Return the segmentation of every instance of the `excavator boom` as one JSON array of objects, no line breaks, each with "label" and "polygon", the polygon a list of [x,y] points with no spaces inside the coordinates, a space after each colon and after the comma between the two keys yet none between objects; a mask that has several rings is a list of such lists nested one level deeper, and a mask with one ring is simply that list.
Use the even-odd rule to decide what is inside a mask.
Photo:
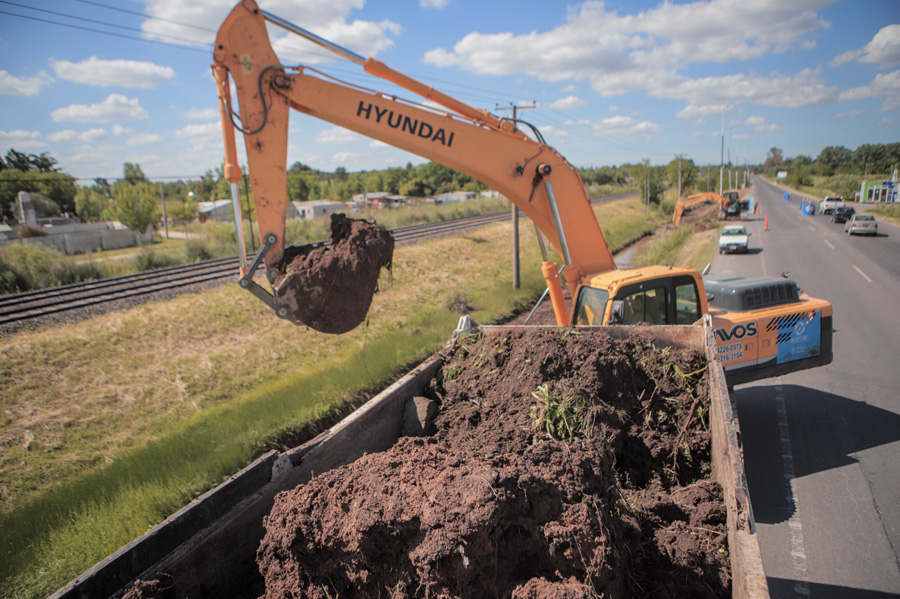
[{"label": "excavator boom", "polygon": [[[271,282],[275,280],[284,257],[284,231],[288,200],[286,183],[288,119],[291,108],[437,162],[476,178],[509,199],[533,221],[565,263],[563,275],[570,289],[575,289],[585,274],[612,271],[616,266],[578,173],[568,161],[539,137],[532,139],[511,122],[472,107],[391,68],[372,58],[365,59],[261,10],[253,0],[244,0],[234,8],[219,30],[215,46],[213,71],[218,84],[224,131],[235,119],[231,104],[230,75],[240,110],[240,124],[234,124],[243,134],[261,239],[273,241],[262,258]],[[444,107],[444,111],[336,80],[308,67],[284,67],[273,52],[266,27],[267,21],[297,33],[364,66],[365,70]],[[237,176],[235,143],[225,131],[226,172]],[[551,290],[562,296],[556,272],[547,277]],[[559,324],[568,324],[568,314],[563,306],[557,313]]]}]

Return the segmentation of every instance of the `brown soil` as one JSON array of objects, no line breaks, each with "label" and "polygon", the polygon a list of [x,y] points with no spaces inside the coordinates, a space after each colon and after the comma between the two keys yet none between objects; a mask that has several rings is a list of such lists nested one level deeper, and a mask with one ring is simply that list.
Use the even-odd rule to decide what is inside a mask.
[{"label": "brown soil", "polygon": [[344,214],[332,214],[330,243],[286,248],[282,275],[274,281],[277,303],[303,324],[321,332],[336,334],[346,333],[363,322],[370,307],[382,267],[391,268],[395,240],[388,231],[367,221],[347,218]]},{"label": "brown soil", "polygon": [[266,598],[385,598],[724,597],[731,595],[724,507],[721,489],[709,479],[708,393],[703,356],[694,352],[658,349],[638,333],[625,342],[571,329],[542,329],[526,333],[521,331],[459,344],[424,394],[441,404],[432,437],[403,437],[390,451],[366,456],[352,464],[317,476],[309,483],[277,496],[256,558],[266,585]]}]

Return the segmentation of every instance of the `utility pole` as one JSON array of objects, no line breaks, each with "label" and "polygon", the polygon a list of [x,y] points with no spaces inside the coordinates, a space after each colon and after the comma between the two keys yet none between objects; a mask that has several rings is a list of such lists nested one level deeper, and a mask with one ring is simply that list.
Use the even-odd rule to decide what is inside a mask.
[{"label": "utility pole", "polygon": [[169,239],[168,224],[167,217],[166,204],[164,195],[163,184],[164,183],[160,182],[159,187],[160,195],[162,204],[164,225],[165,227],[165,233],[166,239]]},{"label": "utility pole", "polygon": [[[520,289],[520,271],[519,242],[519,211],[516,205],[512,204],[511,212],[512,216],[513,238],[512,258],[513,262],[513,289]],[[536,109],[536,101],[529,105],[520,106],[510,103],[508,107],[495,106],[496,111],[507,110],[511,111],[511,119],[514,124],[517,122],[517,110]]]},{"label": "utility pole", "polygon": [[725,110],[723,107],[722,116],[721,143],[720,171],[719,182],[719,195],[721,196],[723,189],[724,167],[724,148],[725,126]]}]

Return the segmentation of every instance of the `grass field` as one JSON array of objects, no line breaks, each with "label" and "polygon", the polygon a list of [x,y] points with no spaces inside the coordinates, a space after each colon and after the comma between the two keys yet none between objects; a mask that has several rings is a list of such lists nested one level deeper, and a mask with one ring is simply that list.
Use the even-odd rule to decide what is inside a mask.
[{"label": "grass field", "polygon": [[[280,321],[256,299],[232,285],[100,316],[83,322],[18,333],[2,340],[0,415],[0,598],[44,597],[271,448],[291,447],[313,431],[322,417],[346,412],[445,344],[460,315],[456,309],[463,304],[478,322],[491,323],[529,305],[543,291],[538,246],[531,227],[521,227],[522,289],[511,289],[511,224],[493,225],[467,234],[397,248],[392,273],[383,273],[367,322],[347,335],[328,336]],[[620,201],[595,208],[613,249],[670,219],[666,214],[647,217],[639,201]]]}]

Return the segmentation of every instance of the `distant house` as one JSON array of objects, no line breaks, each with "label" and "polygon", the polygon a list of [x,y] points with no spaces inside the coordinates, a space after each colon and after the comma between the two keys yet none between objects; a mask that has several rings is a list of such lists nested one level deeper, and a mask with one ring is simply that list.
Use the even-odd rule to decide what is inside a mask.
[{"label": "distant house", "polygon": [[434,196],[436,203],[446,204],[450,204],[466,200],[473,199],[479,195],[475,192],[463,191],[455,191],[446,193],[438,194]]},{"label": "distant house", "polygon": [[406,196],[394,195],[389,192],[370,192],[372,193],[355,194],[352,198],[354,205],[361,208],[384,209],[405,205],[409,199]]},{"label": "distant house", "polygon": [[233,220],[232,204],[232,200],[215,200],[217,201],[199,202],[198,213],[198,218],[200,222],[227,222]]},{"label": "distant house", "polygon": [[313,219],[319,217],[327,216],[336,213],[345,211],[344,203],[327,200],[315,200],[317,201],[295,202],[291,202],[288,207],[287,214],[287,218],[292,218]]}]

